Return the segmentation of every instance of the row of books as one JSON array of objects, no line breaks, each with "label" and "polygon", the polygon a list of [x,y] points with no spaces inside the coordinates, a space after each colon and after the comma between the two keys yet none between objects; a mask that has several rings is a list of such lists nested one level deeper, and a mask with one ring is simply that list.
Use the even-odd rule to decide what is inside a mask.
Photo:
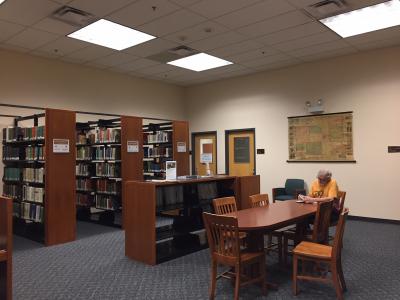
[{"label": "row of books", "polygon": [[89,131],[88,135],[88,139],[90,143],[99,143],[120,142],[121,138],[121,129],[111,128],[107,128],[97,127]]},{"label": "row of books", "polygon": [[4,128],[3,131],[3,138],[6,142],[34,140],[39,140],[44,139],[45,135],[45,127],[43,126],[36,126],[32,127],[12,127]]},{"label": "row of books", "polygon": [[7,180],[14,181],[18,181],[20,180],[20,176],[21,172],[20,168],[5,167],[4,170],[4,179]]},{"label": "row of books", "polygon": [[92,196],[87,194],[77,193],[76,196],[76,200],[78,205],[85,206],[91,206],[92,204]]},{"label": "row of books", "polygon": [[118,177],[120,177],[121,171],[119,164],[109,163],[96,163],[96,176]]},{"label": "row of books", "polygon": [[171,208],[178,206],[183,205],[184,200],[183,191],[183,186],[169,186],[161,188],[157,190],[156,202],[156,206],[158,211]]},{"label": "row of books", "polygon": [[81,163],[76,165],[76,175],[81,176],[88,176],[90,175],[89,166],[88,164],[83,164]]},{"label": "row of books", "polygon": [[172,148],[170,147],[144,147],[144,156],[145,158],[164,157],[172,157]]},{"label": "row of books", "polygon": [[83,147],[77,147],[76,158],[78,160],[91,160],[92,158],[92,148],[87,146]]},{"label": "row of books", "polygon": [[42,183],[44,182],[44,176],[45,172],[44,168],[24,168],[22,169],[23,173],[23,181],[27,182]]},{"label": "row of books", "polygon": [[86,179],[76,179],[76,189],[82,191],[91,191],[93,190],[92,185],[92,180],[90,179],[84,178]]},{"label": "row of books", "polygon": [[95,159],[98,160],[120,160],[121,158],[121,152],[119,147],[95,147]]},{"label": "row of books", "polygon": [[153,134],[148,133],[144,133],[144,141],[148,143],[156,143],[171,142],[172,140],[172,132],[170,131],[157,131]]},{"label": "row of books", "polygon": [[22,202],[21,204],[20,217],[24,219],[31,220],[37,222],[43,223],[44,217],[44,207],[40,205],[38,205],[31,203]]},{"label": "row of books", "polygon": [[11,198],[15,198],[19,196],[20,194],[20,189],[18,185],[3,184],[3,196],[9,197]]},{"label": "row of books", "polygon": [[3,150],[2,159],[5,160],[19,160],[20,158],[20,149],[16,147],[7,146],[3,146]]},{"label": "row of books", "polygon": [[78,132],[80,133],[77,133],[76,143],[79,145],[83,145],[88,143],[88,139],[86,133],[82,132]]},{"label": "row of books", "polygon": [[31,201],[34,202],[43,203],[44,193],[44,188],[39,187],[35,187],[24,185],[23,186],[23,200]]},{"label": "row of books", "polygon": [[152,161],[144,161],[144,172],[165,172],[165,162],[161,162],[159,163]]},{"label": "row of books", "polygon": [[96,195],[95,198],[96,208],[110,210],[114,210],[118,209],[118,205],[116,200],[112,197],[104,195]]},{"label": "row of books", "polygon": [[120,185],[118,182],[112,181],[105,179],[99,179],[97,180],[96,181],[96,191],[99,192],[111,194],[115,195],[120,194]]},{"label": "row of books", "polygon": [[29,146],[25,148],[25,159],[28,160],[45,160],[45,147],[43,146]]}]

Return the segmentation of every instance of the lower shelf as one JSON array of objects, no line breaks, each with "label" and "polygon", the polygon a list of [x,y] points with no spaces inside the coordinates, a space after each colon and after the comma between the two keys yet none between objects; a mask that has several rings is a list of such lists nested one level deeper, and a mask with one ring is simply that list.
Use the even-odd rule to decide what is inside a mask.
[{"label": "lower shelf", "polygon": [[13,233],[19,236],[35,241],[40,243],[44,243],[45,241],[45,232],[44,225],[43,223],[31,222],[27,221],[23,219],[14,217],[13,220]]},{"label": "lower shelf", "polygon": [[122,215],[121,211],[113,211],[95,210],[89,207],[77,207],[77,220],[82,221],[89,222],[101,225],[119,228],[122,228]]}]

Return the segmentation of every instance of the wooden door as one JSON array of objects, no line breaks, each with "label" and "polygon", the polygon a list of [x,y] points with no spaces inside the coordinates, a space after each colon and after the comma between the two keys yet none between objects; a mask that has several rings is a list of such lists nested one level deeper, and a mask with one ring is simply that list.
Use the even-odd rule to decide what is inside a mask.
[{"label": "wooden door", "polygon": [[255,129],[240,129],[238,130],[227,130],[225,133],[225,137],[226,141],[225,145],[226,149],[226,173],[232,176],[243,176],[254,175],[256,174],[255,159]]},{"label": "wooden door", "polygon": [[193,174],[202,175],[207,175],[207,166],[206,162],[208,162],[210,170],[213,175],[217,174],[217,137],[216,132],[206,132],[202,133],[192,133],[192,166]]}]

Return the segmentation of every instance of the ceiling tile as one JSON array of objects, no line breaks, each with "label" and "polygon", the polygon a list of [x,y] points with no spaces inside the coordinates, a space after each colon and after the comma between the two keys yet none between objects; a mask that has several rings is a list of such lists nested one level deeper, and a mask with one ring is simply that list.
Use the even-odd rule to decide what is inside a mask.
[{"label": "ceiling tile", "polygon": [[324,43],[332,41],[341,39],[341,37],[330,31],[326,31],[324,32],[312,35],[298,39],[289,41],[282,43],[274,45],[273,47],[282,51],[291,51],[297,49],[305,48],[310,46]]},{"label": "ceiling tile", "polygon": [[85,60],[83,59],[74,58],[65,56],[64,56],[59,59],[65,62],[76,64],[81,64],[85,62]]},{"label": "ceiling tile", "polygon": [[112,54],[111,55],[100,58],[93,61],[91,62],[98,64],[111,67],[111,66],[115,66],[123,64],[133,60],[138,59],[138,57],[121,52],[117,52]]},{"label": "ceiling tile", "polygon": [[68,54],[66,57],[86,61],[91,61],[101,57],[103,57],[111,54],[115,51],[108,48],[94,45],[92,45],[77,51]]},{"label": "ceiling tile", "polygon": [[261,36],[295,26],[301,25],[312,21],[310,17],[307,16],[303,13],[299,11],[293,11],[276,17],[247,26],[237,29],[237,31],[248,36],[255,37]]},{"label": "ceiling tile", "polygon": [[320,0],[285,0],[287,1],[291,4],[299,8],[303,8],[314,4],[322,1]]},{"label": "ceiling tile", "polygon": [[111,0],[113,1],[107,0],[74,0],[67,5],[87,12],[99,17],[102,17],[111,13],[135,1],[136,0]]},{"label": "ceiling tile", "polygon": [[253,69],[247,68],[243,68],[245,69],[237,70],[230,72],[223,73],[218,75],[218,77],[225,78],[232,78],[234,77],[246,75],[255,73],[256,71]]},{"label": "ceiling tile", "polygon": [[147,57],[164,51],[179,46],[179,44],[173,42],[158,38],[159,39],[154,39],[149,41],[130,48],[124,50],[123,52],[134,55],[142,57]]},{"label": "ceiling tile", "polygon": [[16,34],[20,32],[25,29],[25,27],[21,25],[13,23],[5,22],[7,21],[1,21],[0,19],[0,41],[3,41],[10,38]]},{"label": "ceiling tile", "polygon": [[193,4],[201,1],[202,0],[169,0],[169,1],[174,3],[183,7],[187,7],[193,5]]},{"label": "ceiling tile", "polygon": [[5,1],[1,6],[0,13],[0,19],[28,26],[33,24],[46,17],[58,8],[60,7],[60,4],[47,0],[37,0],[33,1],[19,0]]},{"label": "ceiling tile", "polygon": [[129,71],[125,69],[119,68],[119,66],[114,66],[107,69],[107,71],[110,71],[120,73],[128,73]]},{"label": "ceiling tile", "polygon": [[207,21],[194,26],[193,26],[166,36],[163,38],[179,43],[183,43],[187,44],[196,41],[211,37],[228,31],[229,29],[215,22],[211,21]]},{"label": "ceiling tile", "polygon": [[279,54],[271,55],[265,57],[261,57],[256,59],[243,62],[241,64],[248,67],[255,68],[265,65],[275,63],[292,59],[290,56],[280,53]]},{"label": "ceiling tile", "polygon": [[[130,27],[136,27],[142,25],[151,21],[169,14],[181,8],[180,7],[168,1],[162,0],[139,0],[127,6],[122,9],[115,12],[106,18],[108,19]],[[157,6],[154,11],[153,6]]]},{"label": "ceiling tile", "polygon": [[34,29],[29,28],[25,30],[16,35],[10,39],[6,41],[6,43],[30,49],[35,49],[45,44],[55,40],[61,36],[55,34],[42,31]]},{"label": "ceiling tile", "polygon": [[154,61],[142,58],[135,60],[130,62],[119,65],[118,68],[124,69],[129,71],[133,71],[156,65],[160,64],[159,63]]},{"label": "ceiling tile", "polygon": [[315,34],[329,30],[324,26],[320,23],[315,21],[309,23],[289,28],[276,32],[257,38],[257,42],[258,41],[267,45],[272,45],[296,39]]},{"label": "ceiling tile", "polygon": [[259,43],[252,40],[246,40],[248,41],[241,42],[227,46],[228,47],[223,47],[212,50],[208,53],[221,57],[233,56],[240,53],[246,52],[250,50],[258,49],[263,47],[263,45]]},{"label": "ceiling tile", "polygon": [[230,45],[232,44],[241,42],[247,39],[246,37],[240,34],[233,31],[231,31],[195,42],[189,44],[189,46],[193,48],[201,51],[205,51],[214,49],[219,48]]},{"label": "ceiling tile", "polygon": [[55,58],[59,58],[60,57],[55,54],[48,52],[46,52],[38,50],[35,50],[28,53],[31,55],[39,56],[41,57],[53,59]]},{"label": "ceiling tile", "polygon": [[152,75],[166,72],[173,70],[177,67],[166,64],[159,64],[152,66],[137,70],[135,71],[142,74],[144,74]]},{"label": "ceiling tile", "polygon": [[99,64],[93,61],[89,61],[91,62],[87,62],[83,65],[93,67],[99,69],[104,69],[108,68],[108,66],[101,64]]},{"label": "ceiling tile", "polygon": [[187,10],[182,9],[173,13],[150,22],[138,27],[138,29],[144,32],[160,37],[167,35],[171,33],[179,31],[185,28],[187,28],[206,21],[205,18],[191,12]]},{"label": "ceiling tile", "polygon": [[58,34],[66,35],[71,33],[79,29],[79,27],[70,25],[55,19],[49,18],[44,18],[44,19],[40,21],[32,26],[36,29],[37,29]]},{"label": "ceiling tile", "polygon": [[374,49],[387,47],[396,46],[400,44],[400,38],[393,38],[389,39],[383,40],[369,42],[355,45],[353,47],[359,50],[369,50]]},{"label": "ceiling tile", "polygon": [[63,5],[67,4],[73,0],[52,0],[52,1],[60,4],[65,4]]},{"label": "ceiling tile", "polygon": [[88,43],[67,37],[62,37],[52,42],[48,43],[41,47],[36,50],[49,53],[59,56],[63,56],[72,52],[88,47]]},{"label": "ceiling tile", "polygon": [[304,56],[300,58],[302,59],[300,60],[309,62],[310,61],[314,61],[328,58],[340,56],[345,55],[352,54],[357,52],[358,51],[354,49],[349,47],[347,48],[343,48],[331,51],[325,51],[321,53],[315,54],[308,56]]},{"label": "ceiling tile", "polygon": [[193,73],[193,71],[186,69],[177,67],[172,70],[166,72],[158,73],[160,74],[155,74],[156,77],[165,78],[183,77],[184,76]]},{"label": "ceiling tile", "polygon": [[189,7],[189,9],[206,17],[210,19],[215,18],[224,14],[240,9],[253,4],[261,0],[217,0],[219,1],[211,0],[204,0],[199,2],[198,2],[193,5]]},{"label": "ceiling tile", "polygon": [[297,57],[302,57],[312,55],[316,55],[316,54],[339,49],[346,48],[353,48],[343,40],[337,40],[331,42],[320,44],[305,48],[295,50],[287,52],[289,55]]},{"label": "ceiling tile", "polygon": [[8,44],[0,44],[0,48],[2,49],[15,51],[23,53],[29,52],[31,50],[23,47],[21,47]]},{"label": "ceiling tile", "polygon": [[393,27],[381,30],[371,32],[354,36],[346,38],[345,40],[349,43],[353,45],[363,44],[364,43],[382,40],[395,38],[399,38],[400,36],[400,26],[395,26],[397,27]]},{"label": "ceiling tile", "polygon": [[237,71],[241,70],[248,69],[247,67],[236,64],[233,64],[229,65],[221,67],[208,70],[202,72],[203,74],[210,75],[218,75],[230,72]]},{"label": "ceiling tile", "polygon": [[234,62],[239,63],[251,60],[268,56],[278,54],[278,51],[274,49],[267,47],[263,47],[261,48],[252,50],[244,52],[243,53],[228,57],[229,60]]},{"label": "ceiling tile", "polygon": [[284,1],[266,0],[244,8],[228,14],[226,14],[214,20],[232,29],[238,28],[247,25],[271,18],[290,11],[295,10],[295,8]]},{"label": "ceiling tile", "polygon": [[303,63],[301,62],[303,61],[296,59],[288,59],[290,60],[286,60],[278,62],[260,66],[256,68],[255,68],[257,72],[263,71],[280,69],[291,66],[292,66]]}]

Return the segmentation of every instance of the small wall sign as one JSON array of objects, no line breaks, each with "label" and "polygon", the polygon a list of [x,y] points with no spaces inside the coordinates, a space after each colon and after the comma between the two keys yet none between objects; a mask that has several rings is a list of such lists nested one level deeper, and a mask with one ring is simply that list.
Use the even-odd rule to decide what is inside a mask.
[{"label": "small wall sign", "polygon": [[177,142],[177,152],[180,153],[185,153],[187,151],[186,148],[186,142]]},{"label": "small wall sign", "polygon": [[69,147],[69,139],[53,139],[53,153],[68,153],[70,152]]},{"label": "small wall sign", "polygon": [[135,153],[139,152],[139,141],[127,141],[127,152],[130,153]]}]

